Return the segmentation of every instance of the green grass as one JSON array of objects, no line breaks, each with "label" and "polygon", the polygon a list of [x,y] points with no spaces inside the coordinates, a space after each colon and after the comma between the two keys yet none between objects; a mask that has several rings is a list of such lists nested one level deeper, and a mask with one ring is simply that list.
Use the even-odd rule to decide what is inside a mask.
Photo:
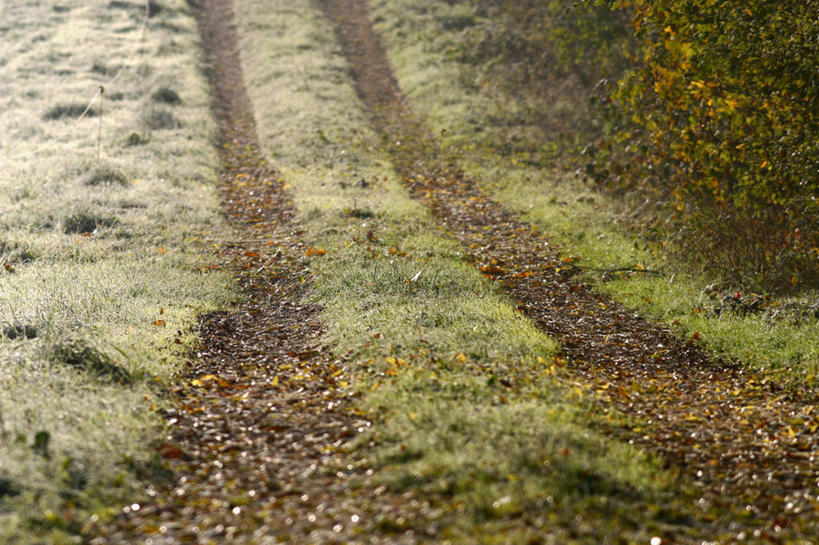
[{"label": "green grass", "polygon": [[[804,293],[797,297],[784,299],[766,298],[767,312],[747,312],[722,311],[721,299],[737,290],[728,285],[712,286],[713,279],[692,274],[678,264],[660,245],[643,241],[628,233],[622,207],[581,183],[572,176],[540,171],[509,158],[488,157],[466,163],[467,171],[481,181],[504,203],[542,228],[568,254],[581,256],[577,265],[604,270],[626,267],[643,267],[663,274],[607,274],[590,270],[586,275],[598,288],[642,314],[667,325],[672,331],[684,338],[695,336],[714,354],[759,369],[768,370],[781,375],[783,381],[816,386],[819,373],[819,329],[816,317],[796,310],[789,314],[786,309],[809,307],[819,296],[815,293]],[[756,294],[739,294],[748,301]],[[773,316],[779,309],[781,318]]]},{"label": "green grass", "polygon": [[[161,419],[151,407],[157,400],[155,383],[172,381],[192,343],[196,314],[219,307],[237,295],[227,275],[212,270],[205,242],[225,236],[214,188],[216,158],[209,140],[212,129],[206,85],[196,68],[197,30],[184,2],[169,0],[149,22],[144,40],[140,40],[141,3],[63,2],[59,9],[49,3],[16,3],[3,6],[3,89],[0,95],[0,384],[0,542],[55,543],[74,542],[91,515],[107,517],[138,492],[137,476],[152,469],[155,455],[149,447],[162,430]],[[100,85],[106,85],[102,114],[76,121]],[[161,109],[176,120],[172,128],[150,128],[152,116]],[[156,101],[171,86],[183,101]],[[115,82],[108,82],[128,61],[130,65]]]},{"label": "green grass", "polygon": [[780,374],[783,381],[813,385],[819,372],[819,320],[809,312],[779,312],[787,318],[773,319],[777,309],[807,309],[816,304],[819,294],[810,291],[787,299],[764,298],[768,313],[720,312],[720,299],[737,291],[732,285],[717,286],[712,297],[705,289],[715,281],[704,274],[696,274],[660,244],[650,244],[629,233],[623,207],[605,195],[591,189],[577,177],[539,166],[548,164],[549,123],[538,126],[536,121],[549,116],[544,111],[571,108],[571,103],[532,102],[533,93],[518,88],[514,93],[485,79],[492,67],[460,64],[457,53],[470,44],[468,35],[458,30],[447,30],[447,22],[457,18],[477,18],[477,9],[467,2],[440,3],[427,0],[376,0],[371,2],[372,18],[384,40],[400,84],[416,112],[423,112],[432,135],[446,129],[442,141],[447,151],[498,200],[544,230],[565,253],[581,257],[579,265],[602,270],[638,266],[661,272],[662,276],[589,273],[585,276],[609,295],[650,318],[664,323],[683,338],[698,337],[710,351],[724,358]]},{"label": "green grass", "polygon": [[[256,0],[237,5],[248,90],[256,106],[259,134],[275,165],[283,171],[311,244],[327,253],[313,258],[314,283],[311,298],[322,305],[327,343],[340,355],[350,353],[354,378],[349,388],[361,394],[356,407],[375,421],[374,432],[363,436],[350,456],[367,458],[379,469],[373,478],[396,491],[412,491],[431,504],[430,521],[442,525],[441,537],[463,543],[515,543],[534,536],[557,543],[602,541],[608,531],[628,542],[648,542],[652,530],[671,522],[669,512],[650,511],[647,506],[668,495],[675,477],[660,470],[655,461],[628,446],[609,442],[586,427],[591,416],[586,396],[563,383],[553,341],[513,309],[513,305],[468,262],[465,252],[437,226],[426,208],[409,198],[387,160],[358,100],[330,25],[313,6]],[[382,520],[382,528],[400,531],[406,521]],[[669,510],[677,515],[685,509],[675,505]]]}]

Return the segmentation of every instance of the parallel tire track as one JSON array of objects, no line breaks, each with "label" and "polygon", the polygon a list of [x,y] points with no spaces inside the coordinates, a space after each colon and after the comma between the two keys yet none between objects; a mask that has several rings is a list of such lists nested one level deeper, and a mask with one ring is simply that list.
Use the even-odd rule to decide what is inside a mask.
[{"label": "parallel tire track", "polygon": [[485,275],[497,281],[517,303],[519,309],[561,342],[572,374],[606,407],[612,405],[638,422],[630,428],[608,431],[661,455],[697,488],[704,520],[710,524],[710,539],[787,543],[815,543],[819,532],[819,420],[814,391],[803,394],[782,391],[768,377],[712,360],[695,344],[680,340],[662,328],[644,320],[572,278],[572,270],[534,227],[517,219],[441,157],[445,156],[407,105],[379,39],[369,22],[365,0],[316,0],[333,23],[353,73],[361,100],[373,114],[373,121],[412,195],[427,204],[441,223],[468,249],[475,263]]}]

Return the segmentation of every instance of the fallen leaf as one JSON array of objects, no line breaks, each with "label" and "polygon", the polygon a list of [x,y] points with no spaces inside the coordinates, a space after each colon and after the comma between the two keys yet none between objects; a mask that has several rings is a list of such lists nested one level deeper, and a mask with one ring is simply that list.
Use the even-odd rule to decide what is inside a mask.
[{"label": "fallen leaf", "polygon": [[201,387],[211,382],[215,382],[221,387],[230,387],[229,383],[223,379],[215,375],[211,374],[207,374],[197,379],[192,380],[190,384],[196,387]]},{"label": "fallen leaf", "polygon": [[183,450],[177,446],[170,443],[164,443],[159,445],[156,449],[161,457],[167,459],[180,459],[188,457]]}]

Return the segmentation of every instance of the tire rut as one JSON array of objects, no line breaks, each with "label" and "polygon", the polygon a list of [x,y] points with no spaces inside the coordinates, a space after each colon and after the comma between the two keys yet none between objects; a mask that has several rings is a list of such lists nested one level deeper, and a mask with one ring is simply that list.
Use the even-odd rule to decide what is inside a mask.
[{"label": "tire rut", "polygon": [[[612,406],[630,418],[631,424],[605,430],[614,436],[659,454],[682,475],[682,481],[693,483],[708,538],[728,542],[815,543],[819,530],[819,420],[816,392],[783,391],[772,377],[711,359],[697,344],[674,337],[671,332],[645,320],[574,278],[577,269],[552,246],[546,236],[529,224],[519,220],[480,189],[455,166],[442,158],[446,156],[410,109],[393,74],[384,49],[369,20],[365,0],[316,0],[333,24],[353,74],[361,100],[371,112],[374,125],[383,137],[384,145],[413,197],[427,204],[438,220],[466,247],[478,268],[512,297],[519,310],[560,341],[572,380],[605,410]],[[686,541],[683,536],[667,535],[667,542]]]},{"label": "tire rut", "polygon": [[170,407],[163,412],[169,431],[156,448],[163,461],[162,477],[146,475],[148,501],[127,506],[110,524],[92,526],[85,541],[96,544],[147,543],[154,545],[184,543],[417,543],[412,534],[380,533],[375,526],[383,517],[400,518],[411,500],[368,488],[366,461],[353,462],[345,452],[346,445],[371,424],[355,415],[343,390],[347,361],[333,356],[321,343],[320,308],[303,302],[311,274],[305,257],[309,248],[295,219],[293,205],[279,174],[263,159],[256,133],[253,108],[244,87],[231,1],[203,0],[192,3],[200,27],[206,72],[211,85],[213,111],[218,123],[222,208],[233,229],[234,242],[223,244],[218,252],[222,265],[236,275],[244,299],[228,311],[206,314],[199,322],[200,344],[177,386],[168,393]]}]

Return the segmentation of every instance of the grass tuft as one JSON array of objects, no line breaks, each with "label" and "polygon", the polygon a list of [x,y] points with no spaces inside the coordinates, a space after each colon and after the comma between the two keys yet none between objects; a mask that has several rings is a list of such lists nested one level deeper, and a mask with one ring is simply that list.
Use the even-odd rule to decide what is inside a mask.
[{"label": "grass tuft", "polygon": [[144,122],[147,128],[151,130],[165,130],[178,129],[182,127],[182,122],[170,111],[163,109],[152,109],[145,115]]},{"label": "grass tuft", "polygon": [[91,66],[91,72],[105,76],[111,74],[111,69],[102,62],[96,59]]},{"label": "grass tuft", "polygon": [[126,137],[125,141],[125,145],[130,146],[136,146],[146,144],[151,140],[149,138],[143,135],[136,132],[132,132]]},{"label": "grass tuft", "polygon": [[19,242],[11,243],[5,243],[0,240],[0,264],[8,265],[25,264],[35,261],[38,257],[38,252],[27,244]]},{"label": "grass tuft", "polygon": [[[131,2],[120,0],[113,0],[107,5],[113,9],[119,9],[130,10],[141,14],[145,12],[145,3],[141,1],[135,1]],[[153,0],[149,0],[148,5],[148,17],[153,17],[159,14],[163,11],[163,5]]]},{"label": "grass tuft", "polygon": [[0,477],[0,499],[7,496],[16,496],[20,494],[20,490],[16,484],[11,480],[4,477]]},{"label": "grass tuft", "polygon": [[116,218],[106,216],[86,210],[69,215],[62,221],[63,231],[66,234],[90,234],[96,232],[98,229],[103,228],[116,226],[119,222]]},{"label": "grass tuft", "polygon": [[2,329],[2,336],[9,340],[24,339],[35,339],[38,335],[38,331],[36,326],[31,324],[26,324],[17,323],[6,326]]},{"label": "grass tuft", "polygon": [[88,186],[125,186],[129,185],[129,181],[125,174],[111,166],[103,165],[94,168],[84,179],[83,183]]},{"label": "grass tuft", "polygon": [[171,105],[181,104],[182,100],[178,93],[173,88],[168,86],[169,87],[162,87],[156,90],[151,96],[152,100],[156,102]]},{"label": "grass tuft", "polygon": [[87,340],[80,338],[68,338],[59,340],[47,348],[49,353],[48,358],[56,363],[67,365],[81,371],[89,373],[100,379],[115,382],[121,384],[128,384],[134,381],[130,374],[96,346]]},{"label": "grass tuft", "polygon": [[[59,120],[67,118],[79,118],[85,111],[88,105],[84,103],[73,103],[69,104],[58,104],[48,109],[43,115],[43,119],[48,121]],[[97,115],[97,111],[93,108],[86,111],[86,117],[93,117]]]}]

